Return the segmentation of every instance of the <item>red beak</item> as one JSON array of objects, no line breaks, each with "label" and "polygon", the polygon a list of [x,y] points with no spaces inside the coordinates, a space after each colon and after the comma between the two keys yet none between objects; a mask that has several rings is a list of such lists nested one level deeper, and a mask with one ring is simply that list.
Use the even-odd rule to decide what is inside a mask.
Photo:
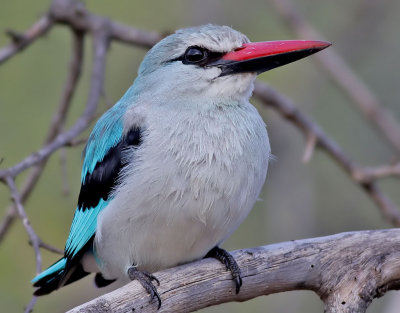
[{"label": "red beak", "polygon": [[254,72],[258,74],[266,71],[298,60],[315,53],[328,47],[332,44],[331,43],[322,41],[286,40],[284,41],[277,41],[263,42],[247,43],[235,50],[227,53],[219,60],[209,65],[220,67],[222,71],[221,76],[224,76],[230,74],[248,72]]}]

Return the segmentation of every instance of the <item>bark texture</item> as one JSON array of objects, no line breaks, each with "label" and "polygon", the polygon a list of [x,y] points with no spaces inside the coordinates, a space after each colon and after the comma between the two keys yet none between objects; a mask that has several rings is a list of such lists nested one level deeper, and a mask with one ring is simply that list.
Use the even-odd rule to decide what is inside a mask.
[{"label": "bark texture", "polygon": [[[155,273],[161,284],[158,288],[162,301],[160,312],[189,312],[217,304],[233,301],[244,301],[263,295],[293,290],[312,290],[319,295],[325,306],[325,312],[365,312],[372,300],[383,295],[386,291],[400,288],[400,229],[343,233],[326,237],[298,240],[232,252],[242,270],[243,285],[239,294],[235,295],[235,287],[230,274],[217,260],[206,259]],[[157,302],[149,303],[149,297],[138,283],[134,281],[118,289],[73,309],[69,313],[87,312],[157,312]]]}]

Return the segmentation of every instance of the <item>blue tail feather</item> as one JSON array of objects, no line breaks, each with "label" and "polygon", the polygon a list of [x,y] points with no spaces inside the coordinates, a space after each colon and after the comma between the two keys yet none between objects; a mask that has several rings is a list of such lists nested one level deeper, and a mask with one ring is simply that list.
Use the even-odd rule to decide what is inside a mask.
[{"label": "blue tail feather", "polygon": [[65,268],[66,263],[66,259],[64,258],[62,258],[59,260],[51,266],[41,273],[31,280],[31,283],[35,285],[41,280],[42,280],[48,276],[49,276],[49,278],[59,274],[63,272]]},{"label": "blue tail feather", "polygon": [[59,288],[63,279],[65,273],[65,269],[67,261],[66,258],[62,258],[47,269],[35,277],[31,282],[35,287],[39,287],[34,293],[34,295],[43,295],[48,294],[53,291]]}]

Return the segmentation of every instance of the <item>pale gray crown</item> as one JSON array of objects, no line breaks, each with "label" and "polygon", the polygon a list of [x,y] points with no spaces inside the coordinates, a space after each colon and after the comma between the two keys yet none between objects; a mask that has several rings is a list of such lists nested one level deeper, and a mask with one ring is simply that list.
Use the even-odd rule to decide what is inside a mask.
[{"label": "pale gray crown", "polygon": [[243,34],[227,26],[222,26],[209,24],[207,25],[200,26],[177,30],[175,33],[165,38],[155,45],[146,55],[139,69],[138,74],[141,75],[152,72],[165,63],[178,58],[183,55],[187,48],[193,46],[201,47],[213,52],[218,52],[223,53],[231,51],[241,46],[245,43],[249,42],[249,39]]}]

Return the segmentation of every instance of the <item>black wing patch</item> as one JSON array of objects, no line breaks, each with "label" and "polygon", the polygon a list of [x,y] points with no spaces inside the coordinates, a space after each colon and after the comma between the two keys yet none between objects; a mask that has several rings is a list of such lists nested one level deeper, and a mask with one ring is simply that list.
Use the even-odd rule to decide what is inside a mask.
[{"label": "black wing patch", "polygon": [[141,145],[141,134],[140,129],[135,128],[130,130],[118,144],[110,149],[104,157],[102,161],[97,163],[92,173],[88,173],[85,178],[84,183],[82,183],[78,201],[78,206],[83,211],[95,207],[101,199],[107,200],[111,192],[115,186],[121,169],[126,165],[122,160],[122,152],[127,148]]}]

